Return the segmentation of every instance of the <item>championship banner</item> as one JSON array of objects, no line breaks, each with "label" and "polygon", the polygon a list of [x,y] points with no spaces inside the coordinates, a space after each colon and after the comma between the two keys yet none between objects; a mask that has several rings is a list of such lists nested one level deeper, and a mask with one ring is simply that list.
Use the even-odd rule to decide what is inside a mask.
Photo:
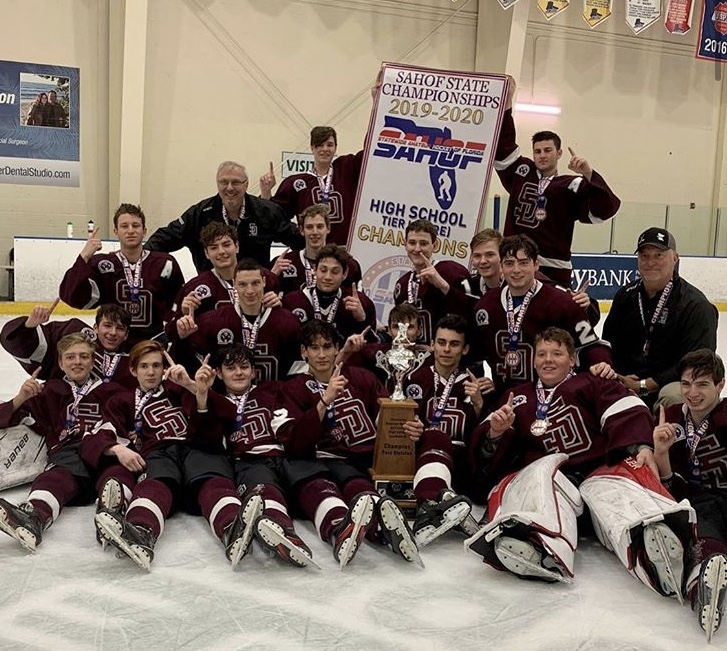
[{"label": "championship banner", "polygon": [[393,290],[397,279],[412,267],[404,250],[406,225],[419,218],[432,221],[440,231],[434,252],[437,260],[452,259],[466,266],[469,258],[469,241],[476,231],[488,188],[505,99],[507,82],[505,75],[447,71],[384,63],[370,120],[348,249],[361,265],[364,291],[377,306],[377,317],[384,323],[393,302]]},{"label": "championship banner", "polygon": [[592,29],[610,17],[612,13],[612,6],[613,0],[584,0],[582,16],[591,29]]},{"label": "championship banner", "polygon": [[704,0],[703,2],[696,58],[725,62],[727,59],[727,2],[718,2],[714,0]]},{"label": "championship banner", "polygon": [[550,20],[567,8],[569,5],[569,0],[537,0],[537,6],[546,19]]},{"label": "championship banner", "polygon": [[691,29],[694,4],[693,0],[667,0],[665,20],[665,28],[668,33],[680,35],[685,34]]},{"label": "championship banner", "polygon": [[32,63],[0,61],[0,183],[76,187],[80,186],[79,109],[80,69]]},{"label": "championship banner", "polygon": [[649,27],[658,20],[661,14],[661,0],[626,0],[626,21],[633,32],[637,35]]}]

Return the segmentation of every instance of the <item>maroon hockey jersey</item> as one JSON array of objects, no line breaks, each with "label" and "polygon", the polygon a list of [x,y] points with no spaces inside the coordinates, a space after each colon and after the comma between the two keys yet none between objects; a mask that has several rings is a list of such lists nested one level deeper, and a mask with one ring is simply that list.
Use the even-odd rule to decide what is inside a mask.
[{"label": "maroon hockey jersey", "polygon": [[563,286],[570,287],[571,262],[571,247],[576,222],[598,224],[614,216],[620,207],[620,201],[607,184],[601,175],[594,171],[590,182],[581,176],[557,175],[551,179],[543,193],[546,217],[541,220],[536,218],[535,213],[537,205],[540,175],[531,159],[521,156],[517,143],[512,111],[504,112],[494,166],[504,187],[510,195],[507,207],[504,231],[505,236],[520,234],[529,235],[538,245],[541,257],[541,271]]},{"label": "maroon hockey jersey", "polygon": [[[333,324],[344,339],[353,334],[361,333],[368,325],[374,330],[376,326],[376,310],[374,304],[366,295],[352,287],[342,288],[339,291],[337,306],[330,302],[324,307],[326,301],[321,298],[321,318]],[[320,298],[320,293],[315,289],[305,289],[293,292],[283,297],[283,307],[291,312],[303,323],[315,318],[312,295],[314,291]],[[366,316],[365,321],[357,321],[344,305],[344,297],[352,295],[356,291]],[[336,312],[331,314],[334,307]]]},{"label": "maroon hockey jersey", "polygon": [[[537,400],[535,382],[512,388],[515,417],[512,430],[507,431],[498,447],[492,472],[498,478],[548,454],[562,452],[570,456],[562,470],[585,476],[602,463],[613,463],[623,456],[627,456],[626,448],[633,445],[653,445],[651,413],[643,401],[616,380],[608,380],[593,376],[589,373],[580,373],[569,378],[556,387],[547,412],[548,428],[543,435],[531,433],[531,427],[536,419]],[[474,430],[472,444],[475,448],[483,444],[490,421],[489,417]],[[501,404],[507,402],[509,395],[502,397]]]},{"label": "maroon hockey jersey", "polygon": [[[497,291],[489,292],[476,303],[474,318],[477,334],[473,342],[471,358],[487,360],[492,369],[497,391],[535,380],[534,361],[534,342],[537,334],[552,325],[568,331],[574,339],[577,351],[579,368],[584,371],[593,364],[604,361],[611,363],[610,346],[598,337],[589,322],[584,311],[574,303],[570,295],[562,289],[536,281],[536,289],[524,318],[517,350],[521,362],[514,368],[505,364],[505,356],[508,351],[509,338],[506,312],[508,287]],[[515,316],[519,313],[521,307],[516,307]]]},{"label": "maroon hockey jersey", "polygon": [[317,383],[310,374],[301,374],[291,379],[281,386],[281,397],[291,417],[295,419],[294,425],[283,434],[279,432],[279,437],[288,452],[293,456],[310,456],[314,454],[319,458],[347,458],[353,455],[373,454],[376,433],[376,422],[379,407],[378,400],[387,396],[384,388],[372,373],[360,368],[345,366],[341,373],[349,380],[342,395],[332,403],[333,409],[332,417],[324,417],[322,423],[316,407],[326,386]]},{"label": "maroon hockey jersey", "polygon": [[154,337],[164,331],[164,323],[171,318],[175,298],[184,282],[182,273],[176,261],[169,253],[143,251],[138,300],[134,301],[121,263],[120,252],[93,255],[87,264],[79,255],[72,267],[64,274],[59,291],[60,298],[70,306],[81,309],[89,309],[104,303],[116,303],[124,308],[133,316],[127,345],[132,346],[139,341]]},{"label": "maroon hockey jersey", "polygon": [[[298,251],[288,250],[282,257],[292,263],[293,267],[282,272],[279,278],[279,289],[281,296],[306,288],[308,284],[315,285],[315,279],[313,275],[313,269],[311,268],[306,272],[305,250]],[[342,287],[348,287],[353,285],[358,286],[362,279],[361,269],[359,264],[355,259],[349,258],[347,266],[347,274],[342,283]],[[309,260],[307,265],[311,266]]]},{"label": "maroon hockey jersey", "polygon": [[[438,289],[427,283],[420,283],[418,287],[416,299],[413,304],[419,310],[420,342],[428,344],[432,341],[436,324],[449,310],[449,304],[444,294]],[[462,283],[469,278],[469,271],[461,264],[447,260],[432,262],[440,275],[447,281],[451,288],[461,287]],[[403,275],[396,283],[394,291],[394,303],[398,305],[409,301],[409,293],[412,276],[415,272],[412,270]]]},{"label": "maroon hockey jersey", "polygon": [[[267,308],[263,310],[255,348],[255,362],[257,382],[284,379],[291,370],[295,362],[300,361],[300,320],[284,308]],[[186,351],[188,346],[202,357],[222,346],[233,343],[246,344],[239,305],[228,304],[202,315],[197,322],[198,330],[178,344]]]},{"label": "maroon hockey jersey", "polygon": [[321,191],[318,177],[312,172],[287,176],[280,184],[272,200],[282,206],[288,216],[294,218],[301,214],[307,207],[321,203],[328,203],[330,210],[330,231],[326,242],[347,246],[350,232],[351,223],[363,158],[363,150],[355,154],[350,154],[337,157],[332,164],[333,171],[332,186],[326,202]]}]

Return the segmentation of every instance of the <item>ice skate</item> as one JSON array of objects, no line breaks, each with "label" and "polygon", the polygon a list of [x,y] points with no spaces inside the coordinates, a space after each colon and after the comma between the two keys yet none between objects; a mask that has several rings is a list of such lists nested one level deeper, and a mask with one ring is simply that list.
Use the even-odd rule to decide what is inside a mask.
[{"label": "ice skate", "polygon": [[727,556],[723,554],[713,554],[703,561],[701,565],[695,602],[693,606],[701,627],[706,633],[708,642],[711,642],[712,635],[719,629],[725,610],[725,602],[727,594]]},{"label": "ice skate", "polygon": [[[125,502],[123,485],[116,478],[108,478],[101,489],[97,504],[96,514],[104,510],[111,511],[123,516],[126,504]],[[109,541],[101,534],[98,524],[94,521],[96,532],[96,541],[101,544],[103,552],[105,551]]]},{"label": "ice skate", "polygon": [[366,528],[371,521],[374,511],[374,502],[371,494],[363,493],[355,497],[351,504],[345,517],[335,528],[333,532],[334,558],[339,562],[341,570],[353,559],[366,533]]},{"label": "ice skate", "polygon": [[18,541],[28,551],[34,552],[42,540],[43,524],[31,503],[25,502],[17,506],[0,497],[0,529]]},{"label": "ice skate", "polygon": [[95,515],[95,521],[102,535],[121,551],[134,561],[141,568],[150,572],[150,566],[154,556],[153,549],[157,538],[146,528],[129,523],[120,515],[111,511],[101,511]]},{"label": "ice skate", "polygon": [[241,560],[249,552],[255,529],[255,524],[262,514],[264,507],[264,498],[257,492],[253,492],[245,498],[234,521],[225,530],[222,541],[225,547],[227,557],[231,564],[233,572]]},{"label": "ice skate", "polygon": [[403,514],[393,499],[389,497],[381,497],[376,504],[376,512],[383,536],[394,552],[410,562],[415,562],[423,568],[425,564],[422,562],[414,536]]},{"label": "ice skate", "polygon": [[683,546],[677,537],[665,523],[648,524],[643,531],[645,554],[652,565],[657,576],[660,590],[665,596],[675,596],[683,604],[682,588],[683,567]]},{"label": "ice skate", "polygon": [[419,548],[428,544],[446,532],[463,522],[471,512],[471,502],[465,497],[457,494],[446,488],[442,493],[438,501],[432,500],[425,501],[418,507],[413,528],[415,539]]},{"label": "ice skate", "polygon": [[312,552],[299,536],[292,529],[287,529],[267,516],[263,516],[257,520],[255,527],[257,536],[262,545],[287,562],[298,567],[304,567],[309,565],[318,569],[322,569],[312,559]]},{"label": "ice skate", "polygon": [[536,578],[551,582],[558,581],[571,584],[571,580],[560,572],[556,564],[550,556],[545,557],[529,542],[506,536],[500,536],[494,543],[495,554],[505,568],[517,576]]}]

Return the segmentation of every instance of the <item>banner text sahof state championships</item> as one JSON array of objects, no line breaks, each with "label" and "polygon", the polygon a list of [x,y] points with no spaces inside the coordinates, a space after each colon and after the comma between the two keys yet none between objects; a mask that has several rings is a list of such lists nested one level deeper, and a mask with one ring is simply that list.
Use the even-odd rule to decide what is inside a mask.
[{"label": "banner text sahof state championships", "polygon": [[379,322],[385,323],[393,301],[393,289],[398,278],[411,268],[404,247],[406,225],[417,219],[428,219],[437,226],[439,235],[435,249],[434,260],[452,259],[466,266],[469,258],[468,243],[475,233],[487,193],[504,104],[507,84],[505,75],[447,71],[387,63],[382,66],[382,77],[371,115],[348,250],[361,263],[364,292],[376,303]]}]

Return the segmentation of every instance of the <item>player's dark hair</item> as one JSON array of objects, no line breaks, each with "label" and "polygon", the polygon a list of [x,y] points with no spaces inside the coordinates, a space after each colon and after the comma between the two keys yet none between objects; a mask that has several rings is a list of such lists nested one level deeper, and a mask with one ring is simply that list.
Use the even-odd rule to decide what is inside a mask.
[{"label": "player's dark hair", "polygon": [[315,204],[308,207],[299,215],[297,219],[299,227],[302,229],[307,218],[319,215],[323,217],[325,222],[326,226],[330,226],[330,208],[328,204]]},{"label": "player's dark hair", "polygon": [[496,242],[498,249],[503,239],[503,235],[495,229],[487,228],[476,233],[469,243],[470,249],[472,251],[478,246],[486,242],[492,241]]},{"label": "player's dark hair", "polygon": [[132,315],[124,308],[117,304],[108,303],[100,306],[97,310],[95,317],[95,324],[98,325],[104,319],[123,326],[127,330],[131,327]]},{"label": "player's dark hair", "polygon": [[434,336],[436,339],[436,332],[440,329],[447,329],[464,335],[464,343],[467,343],[469,324],[465,318],[458,314],[448,313],[437,321],[434,331]]},{"label": "player's dark hair", "polygon": [[501,242],[499,248],[499,254],[502,261],[507,257],[511,257],[516,258],[519,251],[523,251],[527,257],[534,261],[537,261],[539,252],[537,244],[532,239],[525,235],[511,235],[513,236],[504,237]]},{"label": "player's dark hair", "polygon": [[437,241],[438,233],[437,226],[430,221],[423,219],[418,219],[410,222],[405,229],[405,237],[408,237],[410,232],[422,232],[430,234],[433,243]]},{"label": "player's dark hair", "polygon": [[552,326],[542,331],[535,336],[534,347],[536,350],[539,343],[546,342],[559,344],[566,348],[569,356],[574,358],[576,353],[575,348],[575,343],[573,338],[566,330]]},{"label": "player's dark hair", "polygon": [[139,217],[144,228],[146,227],[146,220],[145,215],[140,207],[136,205],[128,203],[122,203],[117,209],[114,214],[113,219],[114,228],[118,228],[118,219],[123,214],[127,214]]},{"label": "player's dark hair", "polygon": [[318,257],[315,264],[318,265],[323,259],[330,258],[334,259],[341,264],[344,272],[346,272],[348,268],[348,264],[351,257],[344,247],[331,243],[332,244],[327,244],[320,249]]},{"label": "player's dark hair", "polygon": [[688,353],[680,360],[677,366],[677,374],[681,378],[687,370],[691,372],[691,378],[695,379],[702,376],[709,376],[716,385],[725,379],[725,368],[722,359],[714,352],[706,348],[702,348]]},{"label": "player's dark hair", "polygon": [[388,322],[388,326],[389,328],[400,323],[417,323],[419,318],[419,311],[413,304],[404,302],[393,307],[389,313]]},{"label": "player's dark hair", "polygon": [[164,347],[159,342],[152,340],[144,340],[139,342],[131,349],[128,360],[129,366],[132,369],[136,369],[142,357],[148,354],[155,353],[160,353],[164,362]]},{"label": "player's dark hair", "polygon": [[311,319],[302,325],[300,336],[301,343],[303,347],[308,347],[312,345],[317,338],[322,338],[325,342],[329,341],[340,347],[341,337],[338,331],[334,325],[325,321],[318,319]]},{"label": "player's dark hair", "polygon": [[200,241],[204,248],[206,248],[214,243],[218,239],[229,236],[236,245],[238,242],[238,237],[237,230],[233,227],[222,222],[214,221],[206,225],[200,232]]},{"label": "player's dark hair", "polygon": [[254,352],[240,343],[235,343],[218,348],[212,353],[208,364],[214,369],[218,369],[224,366],[231,366],[237,363],[241,363],[246,361],[252,366],[254,366]]},{"label": "player's dark hair", "polygon": [[83,344],[88,346],[91,350],[95,350],[95,344],[87,335],[81,332],[76,332],[64,336],[57,342],[57,351],[59,359],[65,351],[72,346],[78,344]]},{"label": "player's dark hair", "polygon": [[235,276],[242,271],[259,271],[261,275],[264,279],[264,274],[262,265],[254,259],[250,258],[242,258],[237,264],[235,270]]},{"label": "player's dark hair", "polygon": [[324,144],[331,136],[333,139],[335,144],[337,145],[337,134],[334,128],[329,126],[316,126],[311,129],[310,136],[310,142],[311,146],[316,147]]},{"label": "player's dark hair", "polygon": [[539,142],[547,141],[548,140],[552,140],[557,150],[561,150],[561,138],[555,133],[551,131],[546,130],[544,131],[540,131],[533,134],[531,142],[534,145]]}]

